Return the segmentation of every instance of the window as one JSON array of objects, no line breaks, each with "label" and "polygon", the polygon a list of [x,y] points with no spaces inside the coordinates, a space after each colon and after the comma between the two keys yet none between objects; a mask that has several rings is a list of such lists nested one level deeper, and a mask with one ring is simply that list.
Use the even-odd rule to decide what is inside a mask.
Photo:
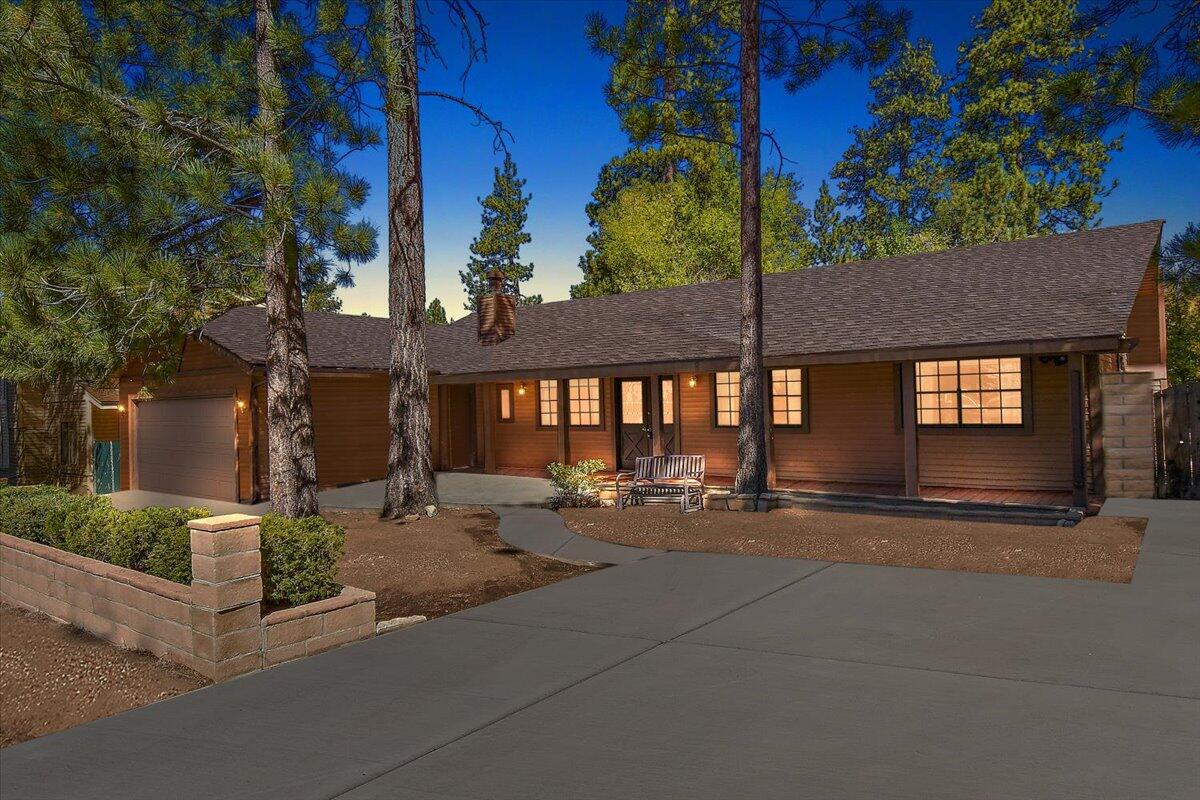
[{"label": "window", "polygon": [[983,426],[1020,426],[1024,424],[1023,392],[1024,382],[1022,358],[1002,358],[916,362],[916,370],[918,423],[922,425]]},{"label": "window", "polygon": [[660,381],[661,397],[661,424],[664,426],[669,426],[674,424],[674,380],[670,378],[665,378]]},{"label": "window", "polygon": [[497,418],[499,422],[514,422],[514,393],[512,384],[498,384],[497,389]]},{"label": "window", "polygon": [[602,415],[601,408],[601,391],[599,378],[584,378],[568,380],[569,416],[569,424],[573,427],[600,427]]},{"label": "window", "polygon": [[803,368],[788,368],[771,370],[771,403],[772,425],[778,427],[802,427],[804,423]]},{"label": "window", "polygon": [[719,372],[714,374],[714,392],[715,424],[719,427],[737,427],[740,422],[740,374],[736,372]]},{"label": "window", "polygon": [[538,389],[538,417],[539,425],[545,427],[555,427],[558,423],[558,382],[554,380],[539,380],[537,385]]}]

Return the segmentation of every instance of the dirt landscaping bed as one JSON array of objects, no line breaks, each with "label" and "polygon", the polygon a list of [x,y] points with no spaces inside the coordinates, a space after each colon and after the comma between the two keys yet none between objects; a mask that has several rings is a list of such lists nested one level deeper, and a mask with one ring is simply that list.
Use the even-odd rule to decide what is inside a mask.
[{"label": "dirt landscaping bed", "polygon": [[561,513],[571,531],[617,544],[659,549],[800,558],[829,561],[1122,582],[1131,581],[1147,520],[1091,516],[1072,528],[874,515],[801,509],[781,509],[766,513],[707,511],[685,515],[676,508],[658,505],[624,509],[563,509]]},{"label": "dirt landscaping bed", "polygon": [[498,519],[489,510],[474,508],[442,507],[435,517],[411,522],[382,522],[374,510],[325,510],[326,518],[346,528],[346,547],[337,578],[340,582],[375,592],[377,619],[416,615],[437,617],[581,574],[593,569],[535,555],[510,547],[498,535]]},{"label": "dirt landscaping bed", "polygon": [[0,748],[177,695],[208,684],[208,680],[187,669],[142,652],[124,650],[80,630],[35,613],[0,604]]}]

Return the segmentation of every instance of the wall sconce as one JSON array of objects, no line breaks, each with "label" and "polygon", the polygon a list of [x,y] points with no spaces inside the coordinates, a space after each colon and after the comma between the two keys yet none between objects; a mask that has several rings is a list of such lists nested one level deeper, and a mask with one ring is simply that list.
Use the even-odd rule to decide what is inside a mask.
[{"label": "wall sconce", "polygon": [[695,388],[697,384],[697,380],[695,375],[690,375],[687,382],[689,388]]},{"label": "wall sconce", "polygon": [[244,410],[246,406],[245,400],[237,399],[236,402],[236,406],[239,412]]},{"label": "wall sconce", "polygon": [[526,392],[526,388],[524,382],[518,383],[517,395],[524,396]]},{"label": "wall sconce", "polygon": [[117,405],[117,409],[119,413],[123,413],[127,410],[125,404],[121,403]]}]

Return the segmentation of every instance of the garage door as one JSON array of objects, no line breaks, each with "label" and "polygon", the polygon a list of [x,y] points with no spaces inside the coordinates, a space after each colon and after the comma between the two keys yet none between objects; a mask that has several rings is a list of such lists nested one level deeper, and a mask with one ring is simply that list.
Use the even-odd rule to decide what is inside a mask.
[{"label": "garage door", "polygon": [[203,498],[236,501],[235,411],[233,396],[213,398],[183,399],[158,399],[139,402],[137,410],[137,477],[139,489],[189,495]]}]

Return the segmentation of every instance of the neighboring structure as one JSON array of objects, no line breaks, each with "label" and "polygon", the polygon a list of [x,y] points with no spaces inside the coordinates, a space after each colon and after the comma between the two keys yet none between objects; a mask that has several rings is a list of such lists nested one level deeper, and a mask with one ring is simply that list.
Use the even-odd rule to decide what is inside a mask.
[{"label": "neighboring structure", "polygon": [[[1148,223],[769,275],[764,278],[764,319],[770,482],[773,486],[855,493],[1012,500],[1081,505],[1104,492],[1103,372],[1145,372],[1147,391],[1165,372],[1165,326],[1156,255],[1162,222]],[[664,452],[704,454],[712,476],[733,476],[737,463],[739,283],[727,281],[519,307],[501,295],[483,297],[480,314],[427,330],[435,455],[437,468],[540,473],[548,462],[598,458],[615,467],[628,467],[637,455]],[[215,319],[186,344],[175,381],[147,391],[133,370],[121,380],[122,486],[250,502],[266,495],[265,396],[266,318],[262,308],[238,308]],[[385,319],[314,313],[306,315],[311,368],[318,479],[324,487],[385,477],[386,470],[389,324]],[[1142,493],[1141,482],[1125,472],[1109,491]],[[1139,469],[1140,457],[1123,452],[1121,469]]]},{"label": "neighboring structure", "polygon": [[99,386],[85,386],[75,381],[63,381],[47,386],[17,384],[12,394],[12,480],[18,483],[51,483],[94,493],[108,493],[117,489],[119,480],[119,443],[120,405],[116,382]]}]

